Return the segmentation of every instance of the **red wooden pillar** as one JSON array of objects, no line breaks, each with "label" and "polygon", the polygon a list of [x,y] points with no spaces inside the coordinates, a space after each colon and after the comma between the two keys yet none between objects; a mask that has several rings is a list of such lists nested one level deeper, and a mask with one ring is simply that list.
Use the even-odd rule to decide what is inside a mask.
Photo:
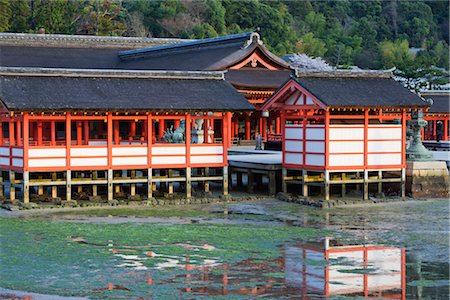
[{"label": "red wooden pillar", "polygon": [[136,135],[136,123],[133,119],[132,121],[130,121],[129,139],[130,141],[133,140]]},{"label": "red wooden pillar", "polygon": [[251,138],[250,120],[250,118],[249,114],[246,114],[245,117],[245,138],[246,140],[250,140]]},{"label": "red wooden pillar", "polygon": [[204,138],[204,144],[208,144],[209,142],[209,135],[208,137],[209,129],[208,131],[209,125],[209,120],[207,117],[202,120],[204,120],[203,124]]},{"label": "red wooden pillar", "polygon": [[41,121],[38,121],[37,124],[37,145],[40,146],[42,145],[42,134],[43,130],[42,125],[43,125]]},{"label": "red wooden pillar", "polygon": [[180,125],[180,119],[176,119],[174,122],[174,130],[176,130]]},{"label": "red wooden pillar", "polygon": [[230,133],[230,140],[232,140],[235,136],[235,127],[236,119],[234,115],[231,120],[231,123],[232,129]]},{"label": "red wooden pillar", "polygon": [[68,112],[66,115],[66,165],[69,169],[70,167],[70,155],[71,139],[72,141],[71,135],[72,131],[71,130],[71,113]]},{"label": "red wooden pillar", "polygon": [[160,118],[159,120],[158,133],[159,138],[161,141],[164,135],[165,126],[164,122],[165,123],[164,119]]},{"label": "red wooden pillar", "polygon": [[276,117],[275,128],[275,133],[277,134],[281,134],[282,132],[281,133],[281,128],[280,124],[281,122],[280,118],[281,120],[280,116],[278,116]]},{"label": "red wooden pillar", "polygon": [[18,146],[21,146],[22,145],[21,132],[22,134],[21,126],[21,122],[22,121],[18,120],[16,122],[16,141]]},{"label": "red wooden pillar", "polygon": [[119,129],[119,121],[115,120],[114,122],[113,120],[113,125],[114,125],[113,129],[114,143],[115,145],[119,145],[120,144]]},{"label": "red wooden pillar", "polygon": [[259,130],[258,130],[261,135],[263,134],[263,118],[261,115],[259,118]]},{"label": "red wooden pillar", "polygon": [[271,117],[273,116],[269,117],[268,121],[269,123],[269,133],[272,134],[273,134],[273,117]]},{"label": "red wooden pillar", "polygon": [[87,145],[89,144],[89,121],[84,121],[84,144]]},{"label": "red wooden pillar", "polygon": [[77,145],[82,145],[82,127],[83,129],[82,124],[83,126],[82,122],[78,121],[76,122],[77,134]]},{"label": "red wooden pillar", "polygon": [[56,144],[56,130],[55,121],[51,121],[51,146],[55,146]]},{"label": "red wooden pillar", "polygon": [[25,112],[23,116],[23,163],[24,171],[28,171],[28,158],[29,138],[29,117],[28,113]]},{"label": "red wooden pillar", "polygon": [[443,140],[447,141],[449,138],[448,134],[448,130],[449,120],[445,118],[444,117],[443,131],[444,129]]},{"label": "red wooden pillar", "polygon": [[262,133],[263,139],[267,141],[267,121],[268,119],[263,117],[262,120]]},{"label": "red wooden pillar", "polygon": [[235,136],[237,136],[238,138],[239,134],[239,119],[237,115],[236,116],[234,124],[234,128],[233,126]]},{"label": "red wooden pillar", "polygon": [[432,132],[433,138],[431,139],[436,140],[437,138],[436,129],[437,121],[435,120],[433,120],[433,134]]},{"label": "red wooden pillar", "polygon": [[4,139],[3,126],[3,122],[0,122],[0,145],[3,145],[4,142],[3,137]]}]

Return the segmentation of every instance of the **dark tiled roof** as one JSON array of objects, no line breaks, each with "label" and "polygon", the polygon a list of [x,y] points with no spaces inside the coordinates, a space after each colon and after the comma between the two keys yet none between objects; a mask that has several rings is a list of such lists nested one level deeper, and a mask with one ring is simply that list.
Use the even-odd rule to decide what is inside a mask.
[{"label": "dark tiled roof", "polygon": [[77,68],[86,69],[90,68],[94,69],[110,69],[115,67],[119,61],[117,54],[120,49],[114,48],[85,48],[63,47],[27,46],[27,47],[15,45],[0,45],[0,65],[6,67],[32,67],[55,68]]},{"label": "dark tiled roof", "polygon": [[286,70],[272,70],[256,68],[254,69],[247,69],[229,70],[225,75],[225,79],[232,84],[237,87],[265,88],[276,89],[278,88],[288,80],[293,73],[292,71]]},{"label": "dark tiled roof", "polygon": [[57,76],[48,74],[42,75],[27,74],[23,75],[1,73],[0,78],[0,99],[8,110],[167,110],[202,110],[221,111],[252,110],[253,106],[228,83],[221,79],[206,77],[202,79],[191,77],[183,78],[182,74],[168,75],[166,72],[152,78],[117,77],[117,75],[101,77],[95,75],[91,76],[76,74],[72,77],[67,75]]},{"label": "dark tiled roof", "polygon": [[258,34],[253,32],[245,33],[178,44],[142,49],[123,51],[119,54],[121,61],[117,67],[123,69],[144,69],[167,70],[222,70],[246,58],[255,51],[261,52],[266,59],[285,69],[289,68],[288,64],[273,54],[265,48],[260,39]]},{"label": "dark tiled roof", "polygon": [[391,78],[373,77],[300,77],[295,79],[298,83],[326,105],[336,107],[350,106],[357,107],[411,107],[428,106],[418,95],[413,93]]},{"label": "dark tiled roof", "polygon": [[421,96],[426,99],[432,99],[433,103],[428,111],[434,113],[447,113],[447,115],[450,111],[450,91],[446,91],[448,92],[434,93],[421,93]]}]

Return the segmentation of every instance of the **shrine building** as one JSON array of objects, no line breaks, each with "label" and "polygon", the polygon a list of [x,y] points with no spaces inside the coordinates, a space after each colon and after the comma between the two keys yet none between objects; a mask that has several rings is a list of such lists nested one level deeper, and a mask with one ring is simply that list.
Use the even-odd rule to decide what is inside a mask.
[{"label": "shrine building", "polygon": [[281,117],[283,158],[283,190],[287,192],[289,184],[293,191],[297,191],[296,186],[300,185],[303,196],[311,196],[311,189],[318,187],[326,200],[330,200],[330,193],[339,194],[343,197],[351,189],[361,192],[364,199],[368,199],[369,191],[381,193],[384,185],[396,184],[401,186],[401,196],[405,197],[406,137],[406,128],[407,112],[413,109],[426,109],[428,104],[419,97],[392,79],[391,72],[373,71],[359,71],[305,72],[297,71],[296,76],[290,79],[262,106],[262,110],[274,110],[279,112]]},{"label": "shrine building", "polygon": [[266,140],[272,135],[281,134],[280,117],[277,111],[272,111],[268,117],[262,117],[260,106],[294,73],[289,64],[272,53],[266,48],[256,31],[200,40],[191,40],[160,38],[134,38],[56,35],[40,34],[0,34],[0,65],[6,67],[28,67],[51,68],[143,70],[180,71],[227,71],[224,78],[254,106],[252,111],[232,112],[231,136],[233,142],[253,140],[257,132]]},{"label": "shrine building", "polygon": [[0,67],[0,104],[1,108],[0,147],[0,178],[2,182],[0,193],[4,193],[4,185],[9,187],[11,199],[22,198],[24,203],[28,203],[32,194],[41,195],[47,192],[54,198],[59,197],[71,200],[72,194],[88,190],[92,197],[102,196],[110,200],[124,192],[129,195],[145,194],[151,199],[156,192],[174,193],[174,183],[183,190],[188,199],[191,195],[192,182],[200,182],[205,191],[209,191],[209,181],[216,181],[223,184],[223,194],[228,194],[228,171],[227,150],[230,145],[232,112],[253,110],[253,106],[226,81],[223,72],[183,71],[147,71]]},{"label": "shrine building", "polygon": [[450,120],[450,90],[437,90],[433,91],[420,92],[420,94],[423,98],[433,100],[429,110],[424,113],[424,120],[428,121],[427,127],[423,129],[422,136],[423,140],[438,140],[438,136],[441,140],[446,141],[450,141],[450,128],[449,124]]}]

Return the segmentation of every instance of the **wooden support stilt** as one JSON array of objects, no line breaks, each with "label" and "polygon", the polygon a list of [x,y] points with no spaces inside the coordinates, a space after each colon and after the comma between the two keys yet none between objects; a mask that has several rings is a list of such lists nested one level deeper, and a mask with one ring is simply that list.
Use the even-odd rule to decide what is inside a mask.
[{"label": "wooden support stilt", "polygon": [[250,194],[251,193],[254,191],[254,175],[252,171],[250,170],[248,170],[247,173],[247,190]]},{"label": "wooden support stilt", "polygon": [[12,185],[15,183],[15,171],[11,170],[10,171],[10,175],[9,179],[10,187],[10,200],[15,200],[15,186]]},{"label": "wooden support stilt", "polygon": [[192,189],[191,174],[191,169],[192,168],[188,167],[186,169],[186,198],[191,198],[192,192],[191,193]]},{"label": "wooden support stilt", "polygon": [[[43,195],[44,193],[44,187],[42,186],[38,186],[38,195]],[[38,176],[39,181],[40,180],[44,178],[42,176]]]},{"label": "wooden support stilt", "polygon": [[[57,196],[57,186],[53,186],[51,187],[52,193],[52,198],[56,198]],[[52,174],[52,180],[53,182],[57,180],[57,174],[58,173],[54,172]]]},{"label": "wooden support stilt", "polygon": [[69,201],[71,200],[71,170],[67,170],[66,173],[66,200]]},{"label": "wooden support stilt", "polygon": [[107,173],[108,191],[108,201],[114,200],[113,199],[113,170],[111,169],[109,169]]},{"label": "wooden support stilt", "polygon": [[82,185],[78,185],[77,187],[77,191],[78,193],[82,193],[83,189]]},{"label": "wooden support stilt", "polygon": [[382,193],[382,172],[380,169],[378,172],[378,181],[379,179],[378,186],[378,193]]},{"label": "wooden support stilt", "polygon": [[269,171],[269,196],[270,194],[272,196],[276,194],[276,172],[274,171]]},{"label": "wooden support stilt", "polygon": [[[173,194],[173,182],[168,182],[168,192],[169,194]],[[170,169],[168,171],[168,177],[171,178],[173,177],[173,171],[174,170]]]},{"label": "wooden support stilt", "polygon": [[324,177],[324,194],[325,200],[330,200],[330,186],[329,182],[330,178],[330,175],[328,170],[325,170]]},{"label": "wooden support stilt", "polygon": [[153,198],[153,191],[152,174],[152,168],[148,168],[148,173],[147,180],[148,178],[147,185],[147,198],[149,199]]},{"label": "wooden support stilt", "polygon": [[223,195],[225,195],[225,196],[229,194],[229,189],[228,166],[224,166],[223,169]]},{"label": "wooden support stilt", "polygon": [[287,191],[287,186],[286,181],[287,173],[287,169],[283,167],[282,170],[282,190],[285,194]]},{"label": "wooden support stilt", "polygon": [[406,172],[405,168],[402,168],[401,171],[401,196],[403,199],[406,195]]},{"label": "wooden support stilt", "polygon": [[[204,190],[206,193],[210,191],[210,187],[209,182],[210,181],[206,180],[204,182]],[[205,167],[205,172],[204,176],[207,177],[209,176],[209,167]]]},{"label": "wooden support stilt", "polygon": [[302,170],[302,194],[304,197],[308,197],[308,192],[309,192],[307,183],[308,177],[308,175],[307,170]]},{"label": "wooden support stilt", "polygon": [[[97,185],[93,184],[95,185],[92,185],[92,196],[94,196],[94,197],[98,195],[98,190]],[[92,178],[93,180],[97,180],[98,176],[98,172],[97,171],[93,171],[92,174]]]},{"label": "wooden support stilt", "polygon": [[369,196],[369,190],[368,175],[368,171],[366,170],[364,170],[364,175],[363,192],[363,198],[364,200],[368,200]]},{"label": "wooden support stilt", "polygon": [[25,204],[29,204],[30,195],[29,190],[29,173],[28,171],[24,171],[23,174],[23,203]]},{"label": "wooden support stilt", "polygon": [[[4,183],[3,176],[3,171],[0,171],[0,197],[3,197],[4,195],[4,188],[3,181]],[[1,128],[0,130],[1,132]]]},{"label": "wooden support stilt", "polygon": [[[131,196],[135,196],[136,192],[136,184],[132,183],[130,187],[130,194]],[[136,172],[137,171],[133,170],[131,172],[131,178],[134,179],[136,178]],[[135,124],[134,122],[133,124]]]},{"label": "wooden support stilt", "polygon": [[[346,195],[346,185],[344,182],[341,186],[341,193],[342,197],[345,197]],[[342,180],[345,180],[346,178],[346,173],[342,173]]]}]

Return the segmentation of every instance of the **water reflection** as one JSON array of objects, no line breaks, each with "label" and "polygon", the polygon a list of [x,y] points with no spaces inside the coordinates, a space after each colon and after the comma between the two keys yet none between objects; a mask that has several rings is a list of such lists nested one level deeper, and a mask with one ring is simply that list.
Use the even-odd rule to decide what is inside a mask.
[{"label": "water reflection", "polygon": [[299,290],[301,296],[313,295],[330,296],[373,297],[381,297],[393,299],[405,299],[406,287],[406,264],[405,249],[378,245],[350,245],[326,238],[322,242],[308,243],[287,247],[285,251],[285,273],[286,284]]}]

